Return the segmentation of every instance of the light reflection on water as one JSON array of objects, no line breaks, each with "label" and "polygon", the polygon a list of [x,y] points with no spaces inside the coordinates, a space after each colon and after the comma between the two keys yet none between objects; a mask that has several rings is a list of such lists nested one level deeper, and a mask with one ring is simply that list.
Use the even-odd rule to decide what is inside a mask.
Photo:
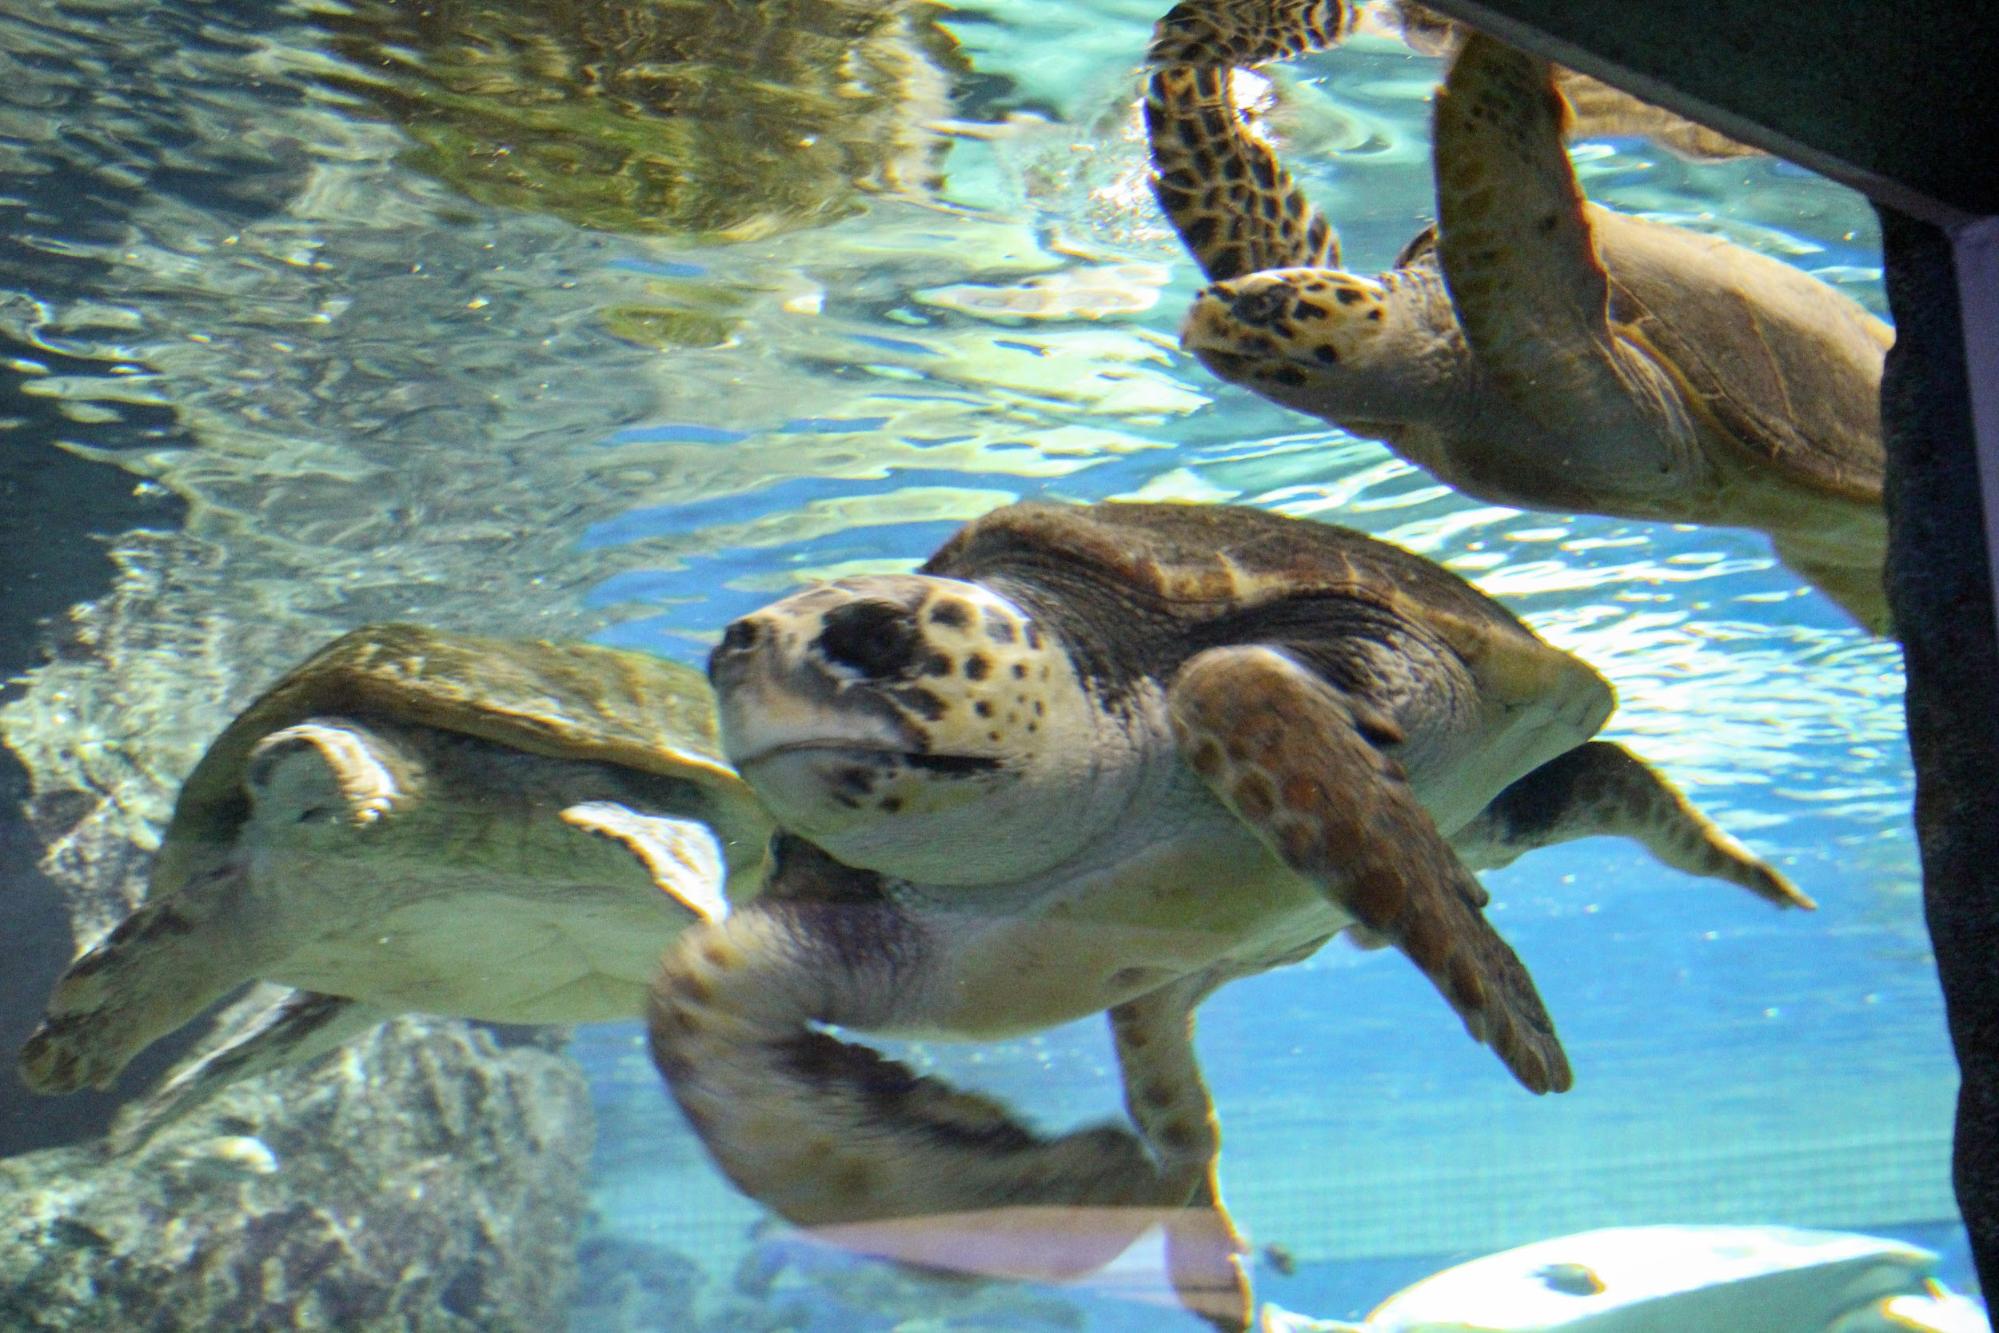
[{"label": "light reflection on water", "polygon": [[[48,678],[72,716],[120,708],[152,737],[146,754],[68,754],[35,687],[0,711],[31,767],[128,793],[103,819],[143,843],[230,694],[189,707],[184,682],[268,680],[306,643],[363,620],[410,616],[475,630],[591,637],[697,661],[724,621],[811,579],[914,564],[961,521],[1017,497],[1233,500],[1360,527],[1444,561],[1607,674],[1623,700],[1609,733],[1650,757],[1823,902],[1819,919],[1772,921],[1604,844],[1539,854],[1493,879],[1501,924],[1530,957],[1586,1073],[1561,1129],[1615,1156],[1640,1132],[1621,1123],[1664,1083],[1703,1137],[1774,1152],[1804,1079],[1860,1132],[1901,1136],[1923,1179],[1880,1196],[1911,1208],[1940,1206],[1948,1067],[1916,915],[1897,651],[1856,631],[1747,534],[1498,509],[1456,496],[1386,453],[1217,384],[1176,351],[1175,325],[1197,278],[1145,200],[1128,76],[1157,5],[1019,0],[934,14],[958,41],[951,113],[990,130],[937,143],[937,189],[841,195],[833,223],[726,242],[588,228],[535,187],[469,199],[380,107],[363,108],[323,11],[257,7],[43,3],[0,17],[0,160],[15,237],[0,250],[0,327],[19,365],[72,422],[69,445],[188,500],[186,528],[118,545],[128,576],[98,618],[202,628],[110,643],[101,666]],[[1482,1116],[1495,1154],[1548,1147],[1531,1117],[1393,960],[1331,952],[1307,967],[1236,987],[1209,1006],[1203,1027],[1246,1225],[1280,1227],[1300,1251],[1367,1253],[1353,1236],[1303,1236],[1302,1204],[1275,1187],[1303,1135],[1326,1179],[1378,1202],[1385,1187],[1346,1179],[1342,1143],[1433,1145]],[[1433,65],[1364,43],[1284,72],[1280,128],[1358,268],[1385,265],[1429,212],[1424,126]],[[1638,142],[1577,151],[1592,196],[1782,256],[1882,310],[1873,216],[1857,198],[1777,162],[1686,163]],[[659,1196],[701,1175],[648,1071],[616,1028],[586,1040],[606,1116],[602,1205],[640,1236],[727,1247],[749,1213],[710,1184],[700,1226]],[[1113,1105],[1102,1041],[1092,1027],[991,1050],[921,1051],[922,1058],[1071,1118]],[[1798,1220],[1898,1223],[1916,1212],[1867,1219],[1801,1194]],[[139,430],[140,411],[166,408],[198,447]],[[1679,1019],[1631,1036],[1664,992],[1689,1002]],[[1878,1076],[1905,1093],[1893,1114],[1863,1090]],[[1325,1090],[1373,1101],[1365,1115],[1327,1107]]]}]

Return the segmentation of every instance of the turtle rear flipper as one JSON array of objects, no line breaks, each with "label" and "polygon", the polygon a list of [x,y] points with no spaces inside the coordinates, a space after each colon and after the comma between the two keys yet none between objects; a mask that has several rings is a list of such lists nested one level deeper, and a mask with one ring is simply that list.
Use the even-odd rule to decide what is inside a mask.
[{"label": "turtle rear flipper", "polygon": [[1535,848],[1595,835],[1626,836],[1638,841],[1661,862],[1687,873],[1737,884],[1778,907],[1815,908],[1813,900],[1710,821],[1655,770],[1617,743],[1593,741],[1566,752],[1509,785],[1471,822],[1451,837],[1462,858],[1478,868],[1496,868]]},{"label": "turtle rear flipper", "polygon": [[1210,649],[1192,657],[1171,682],[1167,703],[1179,751],[1215,795],[1294,871],[1308,879],[1363,926],[1402,949],[1452,1005],[1474,1038],[1490,1046],[1524,1086],[1537,1093],[1567,1090],[1572,1076],[1551,1021],[1524,965],[1478,910],[1485,893],[1437,829],[1396,763],[1376,745],[1400,737],[1391,721],[1279,650],[1255,645]]},{"label": "turtle rear flipper", "polygon": [[1248,1248],[1221,1199],[1218,1172],[1221,1141],[1218,1121],[1192,1041],[1195,1008],[1214,987],[1208,977],[1189,977],[1111,1009],[1110,1020],[1129,1116],[1169,1175],[1194,1175],[1197,1181],[1185,1207],[1164,1220],[1166,1273],[1182,1306],[1226,1333],[1239,1333],[1249,1327],[1252,1309],[1251,1287],[1240,1257]]},{"label": "turtle rear flipper", "polygon": [[1595,207],[1586,203],[1563,144],[1570,114],[1547,63],[1480,34],[1468,37],[1435,101],[1434,142],[1440,261],[1466,340],[1497,385],[1514,404],[1587,456],[1570,460],[1576,468],[1600,458],[1606,480],[1627,488],[1643,482],[1648,467],[1664,475],[1679,472],[1695,459],[1694,429],[1679,390],[1655,360],[1624,342],[1610,322],[1610,281],[1593,233]]},{"label": "turtle rear flipper", "polygon": [[115,1155],[134,1151],[150,1140],[158,1131],[188,1115],[219,1092],[242,1079],[311,1060],[394,1015],[389,1011],[375,1008],[347,998],[300,990],[288,993],[223,1045],[197,1053],[174,1067],[137,1102],[122,1110],[109,1135],[109,1148]]}]

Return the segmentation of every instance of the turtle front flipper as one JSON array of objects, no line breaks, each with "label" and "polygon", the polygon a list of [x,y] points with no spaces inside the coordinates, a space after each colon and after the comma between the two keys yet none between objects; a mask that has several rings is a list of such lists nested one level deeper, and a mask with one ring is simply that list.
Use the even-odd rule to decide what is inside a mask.
[{"label": "turtle front flipper", "polygon": [[1707,818],[1655,770],[1617,743],[1593,741],[1566,752],[1513,782],[1451,840],[1462,858],[1478,868],[1496,868],[1535,848],[1594,835],[1624,836],[1638,841],[1661,862],[1687,873],[1737,884],[1778,907],[1815,908],[1814,901]]},{"label": "turtle front flipper", "polygon": [[1159,1165],[1131,1131],[1110,1125],[1046,1138],[1027,1129],[993,1099],[965,1092],[816,1028],[822,1023],[864,1029],[891,1022],[897,1004],[934,983],[926,974],[930,942],[921,929],[867,887],[874,877],[841,866],[808,845],[786,838],[777,873],[765,895],[721,922],[692,927],[667,950],[646,1011],[653,1057],[672,1094],[721,1170],[743,1191],[796,1224],[835,1229],[839,1242],[935,1267],[1056,1281],[1095,1271],[1192,1194],[1201,1174],[1198,1162]]},{"label": "turtle front flipper", "polygon": [[255,1017],[243,1031],[218,1047],[195,1054],[171,1070],[137,1102],[122,1110],[108,1137],[112,1153],[136,1151],[162,1129],[178,1121],[230,1085],[261,1073],[305,1063],[393,1016],[391,1012],[342,997],[302,990],[292,991]]},{"label": "turtle front flipper", "polygon": [[1155,1154],[1173,1176],[1197,1174],[1198,1182],[1184,1209],[1167,1217],[1164,1226],[1167,1274],[1182,1305],[1225,1333],[1239,1333],[1248,1328],[1252,1313],[1250,1286],[1240,1256],[1248,1249],[1221,1199],[1218,1175],[1220,1133],[1211,1098],[1200,1071],[1192,1040],[1195,1007],[1213,987],[1206,977],[1189,977],[1110,1010],[1111,1027],[1123,1082],[1127,1112]]},{"label": "turtle front flipper", "polygon": [[27,1085],[47,1095],[108,1088],[131,1060],[157,1039],[187,1023],[254,974],[255,967],[269,956],[237,916],[247,876],[242,866],[230,863],[200,878],[166,901],[144,903],[98,944],[77,958],[57,982],[39,1026],[20,1050],[19,1069]]},{"label": "turtle front flipper", "polygon": [[1485,894],[1415,796],[1400,766],[1378,747],[1400,737],[1396,725],[1365,700],[1345,692],[1276,648],[1253,646],[1208,649],[1192,657],[1177,673],[1167,694],[1170,720],[1181,754],[1214,794],[1294,871],[1319,887],[1334,904],[1409,956],[1458,1012],[1472,1036],[1490,1046],[1524,1086],[1537,1093],[1567,1090],[1572,1076],[1551,1021],[1524,965],[1477,909]]},{"label": "turtle front flipper", "polygon": [[1232,77],[1236,69],[1336,44],[1352,24],[1347,4],[1290,0],[1237,0],[1236,4],[1186,0],[1163,19],[1155,32],[1145,106],[1154,195],[1188,250],[1211,280],[1222,281],[1263,270],[1338,265],[1338,235],[1233,102]]},{"label": "turtle front flipper", "polygon": [[1612,326],[1609,279],[1593,231],[1601,211],[1586,203],[1564,146],[1569,114],[1549,64],[1481,34],[1466,40],[1436,98],[1434,128],[1439,258],[1459,321],[1472,351],[1507,398],[1576,451],[1565,463],[1625,489],[1693,466],[1696,455],[1693,426],[1680,392],[1651,355],[1633,346]]}]

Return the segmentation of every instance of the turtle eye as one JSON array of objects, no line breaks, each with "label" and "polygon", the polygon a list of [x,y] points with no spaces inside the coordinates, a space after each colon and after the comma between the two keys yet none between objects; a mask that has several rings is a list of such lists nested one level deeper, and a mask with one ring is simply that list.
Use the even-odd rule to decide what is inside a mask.
[{"label": "turtle eye", "polygon": [[913,617],[901,607],[883,601],[857,601],[838,607],[826,615],[816,646],[828,660],[871,677],[893,676],[907,671],[915,662],[921,641]]}]

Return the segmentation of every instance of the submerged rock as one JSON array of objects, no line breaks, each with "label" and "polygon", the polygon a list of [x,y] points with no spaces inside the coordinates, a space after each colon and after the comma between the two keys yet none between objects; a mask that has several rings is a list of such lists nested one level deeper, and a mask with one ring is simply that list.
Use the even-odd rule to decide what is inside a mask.
[{"label": "submerged rock", "polygon": [[543,1330],[565,1326],[584,1207],[583,1179],[593,1133],[585,1081],[567,1058],[535,1046],[502,1047],[488,1030],[461,1023],[401,1019],[304,1070],[239,1085],[137,1154],[111,1159],[92,1147],[65,1147],[0,1160],[0,1326],[11,1330],[233,1328]]}]

